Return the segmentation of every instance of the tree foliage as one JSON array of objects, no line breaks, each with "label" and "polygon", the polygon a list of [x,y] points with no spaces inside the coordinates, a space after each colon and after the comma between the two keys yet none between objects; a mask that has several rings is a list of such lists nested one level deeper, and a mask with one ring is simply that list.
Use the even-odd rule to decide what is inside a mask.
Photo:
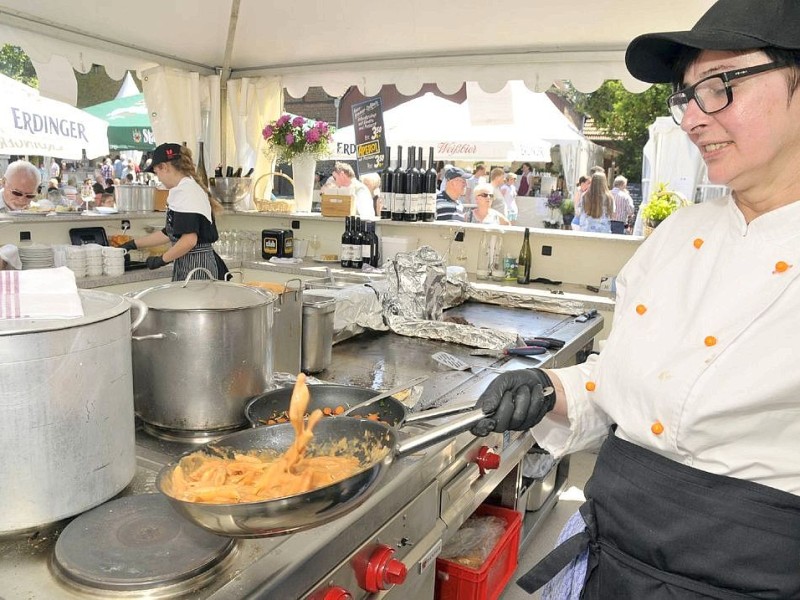
[{"label": "tree foliage", "polygon": [[648,128],[658,116],[668,115],[666,100],[671,92],[670,86],[665,84],[657,84],[640,93],[633,93],[626,90],[619,80],[607,80],[595,92],[583,94],[573,90],[570,96],[577,110],[592,117],[597,128],[616,139],[614,147],[622,153],[617,160],[620,171],[633,181],[641,180],[643,149],[648,139]]},{"label": "tree foliage", "polygon": [[21,48],[8,44],[4,44],[0,49],[0,72],[14,79],[34,88],[38,88],[38,77],[31,61],[27,54]]}]

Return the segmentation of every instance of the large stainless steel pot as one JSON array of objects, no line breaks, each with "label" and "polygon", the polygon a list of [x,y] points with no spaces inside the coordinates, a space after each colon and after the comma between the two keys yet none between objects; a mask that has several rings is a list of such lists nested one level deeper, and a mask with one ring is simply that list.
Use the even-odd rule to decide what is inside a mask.
[{"label": "large stainless steel pot", "polygon": [[[18,533],[46,525],[77,514],[108,500],[129,484],[136,472],[133,391],[131,364],[131,334],[130,303],[118,295],[103,292],[80,290],[85,316],[77,319],[0,320],[0,499],[0,534]],[[147,308],[135,301],[140,310],[137,321],[145,317]]]},{"label": "large stainless steel pot", "polygon": [[117,210],[123,212],[153,212],[156,187],[144,185],[114,185],[116,206]]},{"label": "large stainless steel pot", "polygon": [[169,432],[218,432],[239,427],[247,423],[244,412],[246,401],[264,391],[272,378],[273,359],[271,339],[275,296],[269,292],[243,285],[215,280],[191,280],[193,270],[184,282],[175,282],[147,289],[133,296],[147,304],[149,312],[134,336],[133,353],[134,392],[136,412],[147,424]]}]

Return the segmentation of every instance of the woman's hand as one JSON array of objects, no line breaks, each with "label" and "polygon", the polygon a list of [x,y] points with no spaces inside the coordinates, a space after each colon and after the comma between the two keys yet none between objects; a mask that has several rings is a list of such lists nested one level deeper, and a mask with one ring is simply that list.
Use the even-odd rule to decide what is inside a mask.
[{"label": "woman's hand", "polygon": [[[543,370],[535,368],[505,372],[499,375],[487,388],[478,400],[478,405],[487,414],[487,418],[480,420],[471,430],[474,435],[484,437],[493,431],[502,432],[507,430],[524,431],[540,422],[544,417],[556,405],[556,396],[551,379]],[[545,388],[549,388],[549,393],[544,393]]]}]

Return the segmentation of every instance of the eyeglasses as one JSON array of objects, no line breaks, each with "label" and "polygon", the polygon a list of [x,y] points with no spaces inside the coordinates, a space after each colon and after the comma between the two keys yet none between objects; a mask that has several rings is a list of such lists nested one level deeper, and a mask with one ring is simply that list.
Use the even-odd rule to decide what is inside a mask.
[{"label": "eyeglasses", "polygon": [[34,199],[38,196],[37,195],[36,193],[25,193],[20,191],[16,189],[12,189],[10,190],[13,195],[17,197],[24,197],[27,199]]},{"label": "eyeglasses", "polygon": [[676,124],[680,125],[688,107],[689,102],[694,99],[701,110],[706,114],[712,114],[720,111],[730,105],[733,100],[733,92],[729,82],[737,79],[785,67],[785,65],[775,62],[767,64],[733,70],[709,76],[699,81],[693,85],[677,91],[668,97],[667,104],[672,117]]},{"label": "eyeglasses", "polygon": [[493,196],[493,194],[484,193],[483,193],[476,194],[476,197],[485,197],[492,198]]}]

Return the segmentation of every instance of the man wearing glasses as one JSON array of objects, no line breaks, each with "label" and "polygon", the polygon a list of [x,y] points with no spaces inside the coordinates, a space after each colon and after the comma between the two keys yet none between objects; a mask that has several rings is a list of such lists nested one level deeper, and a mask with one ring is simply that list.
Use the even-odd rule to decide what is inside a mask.
[{"label": "man wearing glasses", "polygon": [[23,160],[17,160],[9,165],[5,173],[5,184],[3,188],[0,204],[0,210],[22,210],[27,208],[32,200],[37,197],[37,193],[41,180],[41,176],[38,168],[30,162]]}]

